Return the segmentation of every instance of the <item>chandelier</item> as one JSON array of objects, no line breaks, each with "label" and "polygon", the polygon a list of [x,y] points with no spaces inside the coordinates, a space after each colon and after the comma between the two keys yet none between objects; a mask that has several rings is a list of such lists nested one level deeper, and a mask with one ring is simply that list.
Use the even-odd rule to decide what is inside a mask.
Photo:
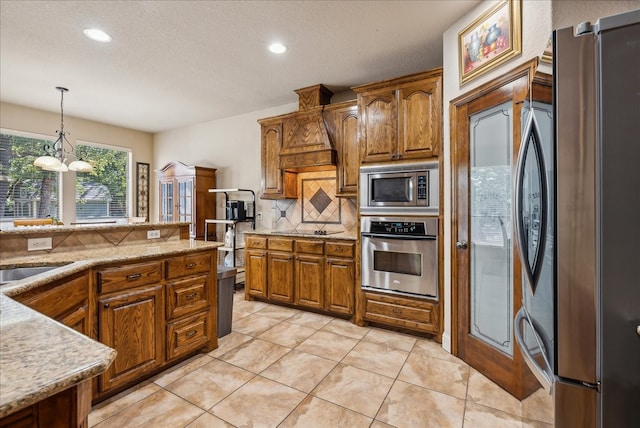
[{"label": "chandelier", "polygon": [[[74,152],[74,148],[67,139],[68,132],[64,132],[63,102],[64,94],[69,89],[62,87],[56,87],[61,93],[61,100],[60,104],[61,118],[60,130],[56,131],[58,138],[52,145],[48,141],[43,148],[45,155],[39,157],[34,161],[33,165],[39,167],[44,170],[60,172],[74,171],[79,172],[93,172],[93,166],[85,161],[78,159]],[[76,158],[72,161],[68,158]]]}]

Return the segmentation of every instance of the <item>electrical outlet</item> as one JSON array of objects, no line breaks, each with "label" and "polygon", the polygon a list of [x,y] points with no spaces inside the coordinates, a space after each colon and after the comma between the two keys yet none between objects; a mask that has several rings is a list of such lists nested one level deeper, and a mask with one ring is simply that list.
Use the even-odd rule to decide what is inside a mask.
[{"label": "electrical outlet", "polygon": [[34,238],[28,239],[28,246],[27,251],[43,250],[52,249],[52,237],[46,237],[44,238]]},{"label": "electrical outlet", "polygon": [[147,239],[153,239],[160,238],[160,230],[148,230],[147,233]]}]

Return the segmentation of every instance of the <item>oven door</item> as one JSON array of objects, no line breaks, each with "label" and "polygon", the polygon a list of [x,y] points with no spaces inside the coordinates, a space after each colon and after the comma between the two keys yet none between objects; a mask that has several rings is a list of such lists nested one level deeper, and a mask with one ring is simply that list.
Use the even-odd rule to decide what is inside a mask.
[{"label": "oven door", "polygon": [[376,234],[362,232],[362,247],[361,277],[363,289],[437,298],[438,266],[437,238],[433,236],[403,236]]}]

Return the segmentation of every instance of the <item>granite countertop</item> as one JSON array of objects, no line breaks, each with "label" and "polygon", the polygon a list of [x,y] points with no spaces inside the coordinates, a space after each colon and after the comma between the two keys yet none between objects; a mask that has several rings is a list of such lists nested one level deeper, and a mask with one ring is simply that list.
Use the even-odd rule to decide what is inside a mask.
[{"label": "granite countertop", "polygon": [[64,232],[87,231],[114,230],[119,228],[128,230],[137,229],[156,229],[173,228],[183,226],[190,226],[189,222],[175,222],[173,223],[125,223],[121,224],[115,223],[92,223],[69,225],[46,225],[10,227],[0,230],[0,236],[4,235],[45,234]]},{"label": "granite countertop", "polygon": [[0,418],[35,403],[104,372],[115,359],[116,351],[77,332],[23,305],[0,293]]},{"label": "granite countertop", "polygon": [[0,269],[49,265],[61,266],[52,270],[1,286],[0,291],[0,418],[35,403],[104,372],[115,359],[116,351],[15,301],[11,297],[100,264],[135,261],[159,256],[184,254],[189,252],[220,247],[223,243],[189,240],[178,240],[150,245],[132,245],[121,247],[45,254],[0,259]]},{"label": "granite countertop", "polygon": [[353,232],[328,232],[328,234],[324,235],[315,234],[314,231],[294,230],[280,230],[265,229],[261,230],[254,230],[246,231],[245,235],[253,234],[254,235],[281,236],[311,238],[332,239],[336,239],[356,241],[357,239],[357,234]]}]

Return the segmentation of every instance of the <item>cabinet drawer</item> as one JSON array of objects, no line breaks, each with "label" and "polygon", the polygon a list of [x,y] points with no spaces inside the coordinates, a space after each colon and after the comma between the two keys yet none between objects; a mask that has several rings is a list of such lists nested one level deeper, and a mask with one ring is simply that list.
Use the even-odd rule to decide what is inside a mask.
[{"label": "cabinet drawer", "polygon": [[200,276],[168,283],[166,285],[166,303],[167,307],[166,312],[167,319],[175,318],[204,309],[208,307],[208,286],[209,275],[200,275]]},{"label": "cabinet drawer", "polygon": [[211,257],[210,253],[198,253],[200,254],[187,255],[180,257],[171,258],[166,260],[166,278],[171,279],[205,272],[208,273],[211,269]]},{"label": "cabinet drawer", "polygon": [[328,242],[325,244],[326,252],[326,256],[350,257],[354,257],[354,252],[355,244],[347,242]]},{"label": "cabinet drawer", "polygon": [[366,304],[365,311],[365,320],[386,324],[429,333],[438,333],[439,329],[439,317],[438,304],[423,301],[407,299],[400,297],[393,296],[393,297],[374,294],[369,293],[365,293]]},{"label": "cabinet drawer", "polygon": [[272,238],[268,238],[268,250],[274,250],[287,251],[289,252],[293,250],[293,239]]},{"label": "cabinet drawer", "polygon": [[267,238],[265,237],[253,236],[246,236],[245,243],[246,248],[265,249],[267,249]]},{"label": "cabinet drawer", "polygon": [[323,250],[324,244],[322,241],[302,240],[295,240],[295,251],[297,252],[311,254],[319,254],[319,255],[323,254]]},{"label": "cabinet drawer", "polygon": [[191,317],[168,324],[167,329],[167,351],[168,359],[172,359],[206,345],[209,340],[207,335],[209,318],[209,312],[205,311]]},{"label": "cabinet drawer", "polygon": [[97,277],[98,293],[106,293],[160,282],[162,278],[161,267],[161,261],[150,261],[152,262],[139,263],[116,267],[100,269],[97,273]]}]

